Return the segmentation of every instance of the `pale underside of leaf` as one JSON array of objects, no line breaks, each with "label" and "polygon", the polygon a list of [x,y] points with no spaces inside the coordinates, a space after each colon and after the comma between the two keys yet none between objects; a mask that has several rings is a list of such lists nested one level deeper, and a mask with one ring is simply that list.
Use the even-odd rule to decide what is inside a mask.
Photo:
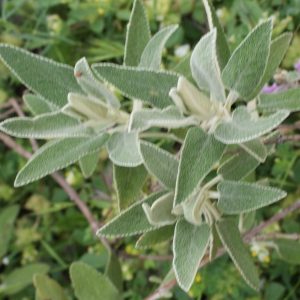
[{"label": "pale underside of leaf", "polygon": [[51,141],[47,143],[36,152],[18,174],[15,182],[15,186],[21,186],[30,183],[56,171],[66,167],[77,161],[82,157],[99,151],[108,138],[108,134],[99,135],[99,136],[75,138],[68,138]]}]

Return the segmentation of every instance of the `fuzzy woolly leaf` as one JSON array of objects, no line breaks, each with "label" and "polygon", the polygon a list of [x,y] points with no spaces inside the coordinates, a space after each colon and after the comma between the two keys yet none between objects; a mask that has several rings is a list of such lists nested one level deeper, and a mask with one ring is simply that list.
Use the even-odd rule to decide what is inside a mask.
[{"label": "fuzzy woolly leaf", "polygon": [[260,94],[258,98],[258,108],[260,111],[267,112],[273,112],[279,110],[300,111],[300,88],[296,88],[272,94]]},{"label": "fuzzy woolly leaf", "polygon": [[209,257],[211,261],[214,259],[221,245],[221,241],[219,237],[218,232],[217,232],[215,223],[213,223],[211,227],[210,242],[210,248]]},{"label": "fuzzy woolly leaf", "polygon": [[211,31],[212,31],[215,27],[217,32],[216,45],[216,49],[218,61],[221,71],[223,70],[229,60],[230,54],[229,46],[225,36],[222,28],[220,24],[214,8],[212,4],[211,0],[203,0],[204,8],[205,6],[206,14],[208,19],[209,27]]},{"label": "fuzzy woolly leaf", "polygon": [[109,258],[106,267],[104,275],[110,280],[120,293],[124,292],[123,291],[123,288],[122,271],[120,263],[118,258],[115,252],[111,250],[109,252]]},{"label": "fuzzy woolly leaf", "polygon": [[114,173],[114,181],[116,188],[117,195],[119,208],[120,211],[124,210],[129,205],[135,201],[139,198],[140,190],[147,178],[148,173],[143,164],[136,167],[124,167],[118,166],[114,164],[113,175]]},{"label": "fuzzy woolly leaf", "polygon": [[257,120],[251,120],[251,116],[249,112],[246,107],[240,105],[233,113],[233,118],[231,122],[221,123],[216,129],[214,134],[216,139],[226,144],[231,144],[247,142],[267,133],[273,129],[281,123],[290,113],[286,111],[280,111],[271,115],[267,117],[261,117]]},{"label": "fuzzy woolly leaf", "polygon": [[199,127],[189,129],[183,147],[179,165],[179,169],[176,184],[175,197],[174,206],[178,206],[191,196],[197,187],[208,173],[209,173],[215,164],[221,157],[227,146],[215,139],[213,135],[208,135]]},{"label": "fuzzy woolly leaf", "polygon": [[274,242],[277,244],[279,253],[282,259],[292,264],[300,264],[300,244],[298,241],[294,241],[285,239],[276,239]]},{"label": "fuzzy woolly leaf", "polygon": [[176,73],[159,70],[153,70],[141,68],[126,67],[107,63],[95,64],[92,67],[99,77],[111,84],[125,96],[133,100],[140,100],[159,108],[164,108],[174,104],[172,100],[168,95],[171,88],[176,86],[179,77]]},{"label": "fuzzy woolly leaf", "polygon": [[253,183],[240,182],[232,181],[223,181],[218,184],[218,189],[220,196],[218,203],[218,207],[226,214],[234,214],[245,213],[266,206],[275,202],[285,197],[286,196],[286,192],[279,189],[275,188],[268,187]]},{"label": "fuzzy woolly leaf", "polygon": [[58,108],[63,107],[67,102],[67,96],[69,92],[83,93],[81,89],[73,75],[73,69],[71,66],[65,65],[16,47],[4,44],[0,44],[0,58],[6,65],[25,86],[43,99],[48,103]]},{"label": "fuzzy woolly leaf", "polygon": [[109,300],[113,299],[117,300],[121,300],[122,298],[117,289],[107,277],[100,273],[95,269],[81,262],[73,262],[70,267],[70,275],[73,287],[76,295],[79,300],[87,300],[85,299],[94,300]]},{"label": "fuzzy woolly leaf", "polygon": [[34,274],[39,273],[47,273],[49,270],[49,266],[45,264],[39,263],[34,263],[18,268],[14,268],[14,270],[3,279],[1,284],[0,287],[0,294],[12,295],[17,293],[19,292],[32,283],[33,278]]},{"label": "fuzzy woolly leaf", "polygon": [[47,143],[36,152],[18,174],[15,183],[16,187],[24,185],[39,179],[58,170],[65,168],[75,162],[82,157],[99,151],[108,138],[109,134],[102,134],[104,135],[95,136],[87,138],[83,137],[79,138],[68,138],[51,141]]},{"label": "fuzzy woolly leaf", "polygon": [[89,178],[93,173],[97,165],[97,164],[99,157],[99,153],[97,152],[85,156],[79,159],[79,164],[84,178]]},{"label": "fuzzy woolly leaf", "polygon": [[168,152],[150,143],[143,141],[140,142],[140,147],[146,169],[148,170],[148,172],[158,179],[161,184],[168,189],[173,190],[175,189],[177,175],[179,162],[175,157]]},{"label": "fuzzy woolly leaf", "polygon": [[140,62],[141,56],[151,37],[149,25],[146,13],[143,5],[140,0],[135,0],[134,3],[129,23],[127,29],[125,49],[124,58],[124,64],[128,66],[138,66],[139,62]]},{"label": "fuzzy woolly leaf", "polygon": [[37,296],[41,299],[46,299],[65,300],[70,300],[70,299],[65,293],[64,289],[55,281],[46,275],[44,274],[35,274],[33,278],[33,282],[36,289]]},{"label": "fuzzy woolly leaf", "polygon": [[242,97],[247,99],[249,95],[253,92],[260,82],[265,72],[270,50],[272,26],[272,20],[270,17],[268,20],[263,22],[252,30],[243,41],[235,50],[232,54],[227,64],[222,73],[222,79],[225,86],[230,90],[234,90]]},{"label": "fuzzy woolly leaf", "polygon": [[262,143],[260,139],[256,138],[256,139],[251,140],[240,144],[241,147],[246,151],[260,162],[264,162],[267,156],[267,150],[266,146]]},{"label": "fuzzy woolly leaf", "polygon": [[290,42],[292,37],[292,33],[284,33],[272,41],[270,48],[270,52],[265,72],[260,82],[253,92],[247,98],[248,100],[253,99],[259,94],[264,85],[268,82],[275,72],[283,58],[285,54]]},{"label": "fuzzy woolly leaf", "polygon": [[32,113],[34,116],[47,113],[49,113],[55,110],[51,105],[42,98],[33,94],[29,93],[23,96],[23,99],[25,103],[28,107]]},{"label": "fuzzy woolly leaf", "polygon": [[139,165],[143,163],[143,160],[140,153],[138,138],[138,132],[128,132],[126,129],[122,132],[116,132],[112,134],[106,144],[109,155],[110,160],[115,164],[119,166],[130,167],[134,167]]},{"label": "fuzzy woolly leaf", "polygon": [[223,84],[221,80],[221,75],[217,60],[216,53],[216,39],[217,35],[215,27],[212,31],[203,36],[196,46],[192,54],[191,59],[191,68],[193,76],[197,84],[200,89],[210,91],[216,100],[221,102],[225,102],[225,92]]},{"label": "fuzzy woolly leaf", "polygon": [[192,74],[190,63],[191,54],[189,54],[179,62],[172,70],[177,73],[181,75],[182,75],[189,80],[189,81],[194,83],[194,80]]},{"label": "fuzzy woolly leaf", "polygon": [[187,292],[190,288],[193,282],[200,262],[205,253],[205,251],[208,245],[210,232],[210,228],[208,224],[204,223],[198,226],[189,223],[183,219],[178,221],[175,228],[173,246],[173,251],[174,255],[173,264],[174,271],[179,285],[183,290]]},{"label": "fuzzy woolly leaf", "polygon": [[132,112],[129,125],[129,130],[132,131],[136,130],[137,131],[143,131],[155,126],[165,128],[178,128],[196,124],[200,122],[198,122],[192,117],[184,117],[179,111],[176,107],[168,107],[162,110],[154,108],[150,109],[142,109]]},{"label": "fuzzy woolly leaf", "polygon": [[136,244],[136,248],[141,249],[150,248],[156,245],[164,242],[171,239],[173,237],[175,225],[173,224],[174,225],[169,225],[144,233],[138,240]]},{"label": "fuzzy woolly leaf", "polygon": [[83,125],[76,119],[71,117],[64,114],[58,111],[37,116],[33,118],[24,117],[16,118],[11,118],[6,120],[0,124],[0,130],[1,130],[10,135],[23,138],[30,138],[43,139],[54,138],[77,137],[84,137],[91,136],[95,134],[94,129]]},{"label": "fuzzy woolly leaf", "polygon": [[149,222],[151,225],[156,226],[164,226],[174,224],[177,218],[176,216],[171,213],[173,206],[174,194],[175,193],[171,192],[165,195],[164,195],[155,201],[151,207],[147,203],[143,203],[142,206]]},{"label": "fuzzy woolly leaf", "polygon": [[166,42],[178,27],[178,25],[172,25],[164,28],[157,32],[151,39],[145,48],[141,57],[140,64],[137,66],[142,67],[154,69],[160,69],[161,60],[162,52]]},{"label": "fuzzy woolly leaf", "polygon": [[0,248],[0,259],[4,256],[8,249],[9,243],[12,237],[14,224],[16,218],[19,212],[20,208],[18,205],[11,205],[1,210],[0,217],[0,241],[1,239]]},{"label": "fuzzy woolly leaf", "polygon": [[119,237],[130,236],[150,231],[156,229],[157,227],[150,225],[142,207],[142,203],[146,203],[150,206],[159,198],[167,193],[166,191],[158,191],[160,192],[154,193],[142,200],[132,205],[123,211],[113,219],[98,230],[97,235],[104,237]]},{"label": "fuzzy woolly leaf", "polygon": [[216,223],[216,227],[221,240],[223,244],[237,268],[248,285],[252,288],[257,291],[259,290],[259,279],[257,271],[253,263],[249,252],[244,243],[234,219],[228,218],[226,219],[222,219]]},{"label": "fuzzy woolly leaf", "polygon": [[118,98],[107,88],[98,80],[94,77],[85,57],[84,57],[78,61],[75,66],[74,70],[74,74],[76,78],[78,83],[85,92],[92,98],[100,100],[104,99],[107,103],[113,107],[117,108],[121,107]]}]

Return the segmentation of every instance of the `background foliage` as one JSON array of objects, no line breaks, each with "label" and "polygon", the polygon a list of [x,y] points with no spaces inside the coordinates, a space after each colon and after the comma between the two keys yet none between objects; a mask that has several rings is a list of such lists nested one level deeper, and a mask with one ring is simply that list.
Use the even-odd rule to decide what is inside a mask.
[{"label": "background foliage", "polygon": [[[11,237],[7,246],[0,244],[1,272],[0,299],[22,300],[34,298],[35,290],[29,278],[30,269],[19,269],[27,267],[48,275],[60,283],[71,300],[76,298],[70,284],[69,267],[74,260],[84,262],[103,273],[108,259],[107,252],[99,241],[93,237],[92,232],[86,220],[70,200],[67,193],[49,177],[14,190],[13,183],[16,173],[27,161],[0,143],[0,225],[4,214],[10,217],[10,227],[0,228],[0,237]],[[1,1],[1,42],[18,46],[63,63],[73,65],[84,55],[90,63],[103,61],[122,62],[126,29],[133,1],[118,0],[80,1],[57,0],[39,1]],[[265,244],[251,250],[257,264],[260,268],[263,288],[259,293],[254,292],[245,284],[227,255],[211,263],[200,271],[188,295],[178,287],[173,288],[172,299],[291,299],[300,299],[299,266],[280,260],[276,252]],[[225,1],[213,1],[233,50],[262,17],[276,16],[273,38],[287,30],[295,32],[292,42],[281,67],[291,71],[300,57],[300,36],[298,32],[300,21],[300,0],[277,1]],[[164,26],[179,23],[180,27],[169,40],[163,56],[163,64],[170,69],[197,43],[202,35],[209,30],[201,1],[167,0],[145,0],[152,33]],[[125,238],[113,242],[121,261],[124,284],[123,299],[143,299],[153,291],[169,270],[172,261],[166,259],[159,261],[147,259],[147,255],[168,255],[170,244],[162,244],[151,250],[134,250],[135,238]],[[268,176],[272,185],[285,189],[290,194],[287,198],[267,208],[258,210],[255,219],[256,224],[270,217],[280,210],[300,198],[300,142],[278,145],[276,155],[269,156],[266,163],[258,168],[256,173],[249,176],[248,181],[258,180]],[[95,217],[102,223],[109,220],[117,213],[115,189],[112,184],[112,166],[107,159],[107,154],[104,150],[100,155],[98,168],[91,179],[84,180],[77,165],[67,168],[64,175],[91,209]],[[13,97],[19,100],[25,89],[1,62],[0,69],[0,104]],[[300,233],[299,213],[294,212],[279,223],[267,228],[265,232]],[[175,154],[178,144],[162,139],[158,141],[162,147]],[[19,144],[31,152],[31,145],[27,140],[17,139]],[[119,95],[123,109],[129,108],[131,104]],[[287,121],[291,123],[298,122],[300,114],[296,113]],[[1,119],[7,118],[7,110],[4,106],[0,114]],[[143,188],[145,193],[153,182],[147,181]],[[9,114],[14,117],[14,110]],[[28,107],[23,110],[28,113]],[[139,254],[139,259],[133,258]]]}]

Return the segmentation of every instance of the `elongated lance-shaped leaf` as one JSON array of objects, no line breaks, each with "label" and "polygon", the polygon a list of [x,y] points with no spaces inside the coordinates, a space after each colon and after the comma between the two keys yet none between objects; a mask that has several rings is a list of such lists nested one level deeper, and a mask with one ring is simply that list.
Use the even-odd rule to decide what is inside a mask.
[{"label": "elongated lance-shaped leaf", "polygon": [[37,116],[33,118],[24,117],[16,118],[11,118],[6,120],[0,124],[0,130],[1,130],[10,135],[23,138],[29,138],[44,139],[53,138],[76,137],[85,137],[94,135],[95,133],[94,129],[83,125],[76,119],[71,117],[64,114],[58,111]]},{"label": "elongated lance-shaped leaf", "polygon": [[146,232],[156,229],[158,227],[153,226],[149,223],[142,207],[142,203],[146,203],[151,206],[156,200],[168,192],[162,190],[156,193],[154,193],[142,200],[132,205],[123,211],[113,219],[97,231],[97,236],[108,237],[119,237],[130,236]]},{"label": "elongated lance-shaped leaf", "polygon": [[120,263],[116,254],[114,251],[110,250],[109,252],[109,256],[108,261],[106,266],[104,275],[110,280],[120,293],[124,292],[123,291],[123,288],[122,271]]},{"label": "elongated lance-shaped leaf", "polygon": [[140,100],[159,108],[164,108],[174,104],[172,100],[168,95],[171,88],[177,86],[178,74],[161,70],[154,70],[139,68],[128,67],[105,63],[101,64],[94,64],[92,67],[99,77],[111,84],[125,96],[133,100]]},{"label": "elongated lance-shaped leaf", "polygon": [[0,217],[0,241],[1,239],[0,248],[0,259],[4,256],[7,251],[9,244],[11,238],[12,238],[14,223],[17,216],[19,212],[20,208],[18,205],[11,205],[1,210]]},{"label": "elongated lance-shaped leaf", "polygon": [[193,78],[190,63],[191,53],[190,53],[177,64],[172,70],[177,73],[182,75],[189,80],[189,81],[194,83],[194,79]]},{"label": "elongated lance-shaped leaf", "polygon": [[118,290],[109,279],[108,277],[100,273],[95,269],[86,264],[79,262],[73,262],[70,267],[70,275],[73,287],[74,287],[76,297],[80,300],[87,300],[85,299],[94,300],[111,300],[109,299],[121,300],[122,298]]},{"label": "elongated lance-shaped leaf", "polygon": [[213,223],[211,227],[210,242],[210,248],[209,257],[211,261],[214,259],[217,253],[219,248],[221,245],[221,241],[219,237],[218,232],[217,232],[215,223]]},{"label": "elongated lance-shaped leaf", "polygon": [[208,245],[210,232],[210,228],[208,224],[204,223],[198,226],[189,223],[183,219],[178,221],[175,228],[173,246],[173,251],[174,255],[173,264],[174,271],[179,285],[183,290],[187,292],[190,288],[194,280],[198,267]]},{"label": "elongated lance-shaped leaf", "polygon": [[283,58],[285,54],[290,42],[292,37],[292,33],[284,33],[272,41],[270,48],[270,52],[265,72],[260,82],[253,92],[247,97],[247,101],[255,98],[260,92],[264,85],[268,82],[275,72]]},{"label": "elongated lance-shaped leaf", "polygon": [[174,233],[175,224],[171,225],[169,225],[161,227],[152,231],[147,232],[142,235],[138,240],[135,246],[140,249],[150,248],[156,245],[164,242],[169,240],[173,237]]},{"label": "elongated lance-shaped leaf", "polygon": [[257,120],[251,120],[251,116],[249,112],[246,107],[241,106],[234,110],[232,121],[225,123],[219,124],[214,133],[216,139],[226,144],[230,144],[241,143],[249,141],[261,136],[267,133],[273,129],[277,126],[289,115],[289,111],[279,111],[267,117],[261,117]]},{"label": "elongated lance-shaped leaf", "polygon": [[175,207],[181,204],[192,195],[203,179],[211,170],[215,164],[221,157],[227,146],[216,140],[213,135],[208,135],[199,127],[189,129],[182,150],[182,154],[180,159],[178,175],[177,176],[174,204]]},{"label": "elongated lance-shaped leaf", "polygon": [[135,167],[143,163],[142,157],[140,153],[140,148],[138,140],[138,132],[128,132],[126,128],[123,132],[116,132],[112,134],[106,144],[109,155],[110,160],[115,164],[119,166],[130,167]]},{"label": "elongated lance-shaped leaf", "polygon": [[0,44],[0,58],[6,65],[25,86],[50,104],[58,108],[60,108],[67,104],[67,94],[71,92],[84,93],[77,83],[74,77],[72,67],[64,64],[58,63],[54,61],[13,46],[4,44]]},{"label": "elongated lance-shaped leaf", "polygon": [[85,57],[84,57],[78,61],[75,66],[74,70],[74,74],[76,78],[78,83],[81,87],[89,96],[99,100],[99,101],[104,99],[107,103],[113,107],[119,108],[120,104],[118,98],[107,88],[98,80],[94,77]]},{"label": "elongated lance-shaped leaf", "polygon": [[240,45],[235,49],[222,73],[222,79],[225,86],[230,90],[236,91],[241,97],[246,98],[251,94],[260,83],[265,72],[270,50],[272,26],[272,20],[270,17],[268,20],[263,22],[251,31]]},{"label": "elongated lance-shaped leaf", "polygon": [[97,163],[99,158],[99,154],[98,152],[94,152],[96,153],[89,154],[79,159],[79,164],[84,178],[89,178],[93,173],[97,165]]},{"label": "elongated lance-shaped leaf", "polygon": [[253,183],[230,181],[223,181],[218,184],[218,189],[220,196],[218,203],[218,207],[226,214],[234,214],[245,213],[266,206],[275,202],[285,197],[286,196],[286,192],[282,190],[275,188],[268,187]]},{"label": "elongated lance-shaped leaf", "polygon": [[36,152],[18,174],[15,183],[16,187],[24,185],[39,179],[58,170],[62,169],[77,161],[82,157],[99,151],[110,135],[106,134],[91,137],[69,138],[54,140],[47,143]]},{"label": "elongated lance-shaped leaf", "polygon": [[139,198],[140,190],[145,182],[147,178],[148,173],[143,164],[136,167],[124,167],[118,166],[114,164],[113,171],[114,176],[113,176],[117,194],[119,209],[121,211],[123,210]]},{"label": "elongated lance-shaped leaf", "polygon": [[131,66],[138,66],[143,52],[149,41],[151,37],[150,29],[148,19],[143,5],[141,0],[135,0],[133,6],[131,15],[127,29],[125,49],[124,58],[124,65]]},{"label": "elongated lance-shaped leaf", "polygon": [[162,53],[164,47],[166,42],[178,27],[178,25],[172,25],[164,28],[157,32],[151,39],[145,48],[141,57],[140,64],[139,62],[139,67],[142,67],[154,69],[160,69],[160,68]]},{"label": "elongated lance-shaped leaf", "polygon": [[234,219],[230,218],[225,218],[227,219],[222,219],[216,223],[216,228],[223,244],[237,268],[248,285],[252,288],[257,291],[259,290],[259,279],[257,271],[252,261],[249,251],[246,247],[241,236],[236,223]]},{"label": "elongated lance-shaped leaf", "polygon": [[230,56],[230,52],[228,44],[222,28],[219,21],[214,8],[212,4],[211,0],[203,0],[203,2],[208,20],[209,27],[211,31],[212,31],[215,27],[217,32],[216,45],[216,49],[219,66],[222,72],[228,61]]},{"label": "elongated lance-shaped leaf", "polygon": [[36,289],[36,293],[39,298],[42,299],[46,299],[65,300],[70,300],[70,299],[66,294],[64,290],[57,282],[46,275],[44,274],[35,274],[33,277],[33,282]]},{"label": "elongated lance-shaped leaf", "polygon": [[168,189],[173,190],[175,189],[179,163],[176,157],[172,155],[168,152],[148,142],[142,141],[140,143],[140,148],[144,162],[145,166],[149,173],[156,177],[163,186]]},{"label": "elongated lance-shaped leaf", "polygon": [[149,222],[151,225],[156,226],[164,226],[173,224],[176,222],[177,216],[176,216],[171,213],[173,207],[174,193],[172,192],[167,193],[169,194],[164,195],[155,201],[151,207],[146,203],[143,203],[142,206]]},{"label": "elongated lance-shaped leaf", "polygon": [[167,128],[179,128],[191,125],[195,125],[199,123],[194,117],[184,117],[180,111],[176,107],[168,107],[162,110],[154,108],[150,109],[142,109],[132,112],[130,119],[129,128],[130,131],[143,131],[148,129],[153,126]]},{"label": "elongated lance-shaped leaf", "polygon": [[214,96],[215,100],[221,102],[225,102],[226,98],[223,84],[221,80],[221,75],[216,55],[216,39],[217,33],[215,28],[211,32],[202,37],[194,49],[190,60],[193,77],[197,84],[200,89],[209,91]]},{"label": "elongated lance-shaped leaf", "polygon": [[278,252],[282,259],[292,264],[300,264],[300,245],[299,241],[295,241],[284,239],[278,239],[274,240],[275,243],[278,247]]},{"label": "elongated lance-shaped leaf", "polygon": [[29,108],[33,115],[37,116],[38,115],[42,114],[49,113],[56,110],[56,109],[42,98],[33,94],[29,93],[23,96],[23,99],[27,107]]},{"label": "elongated lance-shaped leaf", "polygon": [[257,138],[240,144],[241,147],[246,151],[260,162],[264,162],[267,156],[267,149],[266,147],[259,138]]},{"label": "elongated lance-shaped leaf", "polygon": [[259,99],[258,104],[257,108],[261,111],[266,112],[273,112],[279,110],[300,111],[300,88],[296,88],[272,94],[260,94],[258,98]]}]

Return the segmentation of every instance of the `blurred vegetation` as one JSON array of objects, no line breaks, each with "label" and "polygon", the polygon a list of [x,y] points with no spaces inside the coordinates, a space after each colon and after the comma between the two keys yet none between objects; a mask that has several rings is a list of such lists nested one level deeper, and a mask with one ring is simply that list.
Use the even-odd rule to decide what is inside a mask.
[{"label": "blurred vegetation", "polygon": [[[81,261],[103,272],[108,258],[107,252],[99,241],[94,238],[86,220],[62,188],[49,176],[45,179],[14,190],[13,183],[17,172],[27,161],[18,154],[0,143],[0,226],[0,244],[0,282],[0,299],[18,300],[34,299],[34,287],[29,279],[30,269],[21,269],[30,266],[58,281],[70,298],[75,299],[71,288],[68,269],[72,262]],[[72,66],[84,55],[89,62],[111,61],[122,64],[126,28],[133,0],[45,0],[41,1],[27,0],[1,0],[0,42],[15,45]],[[262,289],[259,294],[250,290],[226,255],[200,270],[188,295],[175,286],[172,299],[236,299],[295,300],[300,299],[299,266],[282,261],[273,249],[260,245],[267,250],[265,258],[261,260],[255,251],[251,252],[260,270]],[[300,0],[263,0],[259,1],[225,0],[215,0],[214,4],[233,50],[259,21],[274,15],[274,38],[284,31],[294,31],[294,36],[290,48],[282,64],[283,68],[291,70],[300,57]],[[153,33],[159,28],[170,24],[179,23],[180,27],[170,39],[164,53],[164,67],[170,70],[192,49],[208,28],[201,0],[144,0]],[[140,254],[161,255],[171,254],[169,244],[158,245],[154,250],[134,250],[136,238],[125,238],[114,242],[114,247],[120,255],[124,282],[124,299],[143,299],[155,289],[171,267],[171,261],[144,260],[128,258],[125,254],[136,255]],[[265,209],[258,210],[255,217],[255,224],[272,216],[281,209],[296,201],[300,195],[300,142],[277,145],[277,152],[268,158],[265,164],[259,167],[257,172],[248,177],[249,181],[262,179],[268,176],[272,185],[285,189],[290,194],[287,198]],[[106,159],[108,154],[103,150],[98,168],[91,179],[84,180],[77,165],[70,167],[65,171],[65,177],[91,209],[95,217],[101,222],[106,222],[117,212],[115,191],[112,185],[112,166]],[[0,104],[12,97],[20,99],[25,89],[2,63],[0,69]],[[286,217],[283,221],[267,228],[265,232],[300,233],[299,213],[295,212]],[[164,140],[159,140],[164,148],[175,151],[176,145]],[[30,143],[26,140],[16,139],[26,150],[31,151]],[[300,119],[300,113],[291,115],[287,122],[293,123]],[[0,112],[1,120],[6,117],[4,107]],[[125,99],[122,104],[125,108],[128,103]],[[24,107],[25,114],[29,114],[28,108]],[[298,133],[296,128],[290,133]]]}]

